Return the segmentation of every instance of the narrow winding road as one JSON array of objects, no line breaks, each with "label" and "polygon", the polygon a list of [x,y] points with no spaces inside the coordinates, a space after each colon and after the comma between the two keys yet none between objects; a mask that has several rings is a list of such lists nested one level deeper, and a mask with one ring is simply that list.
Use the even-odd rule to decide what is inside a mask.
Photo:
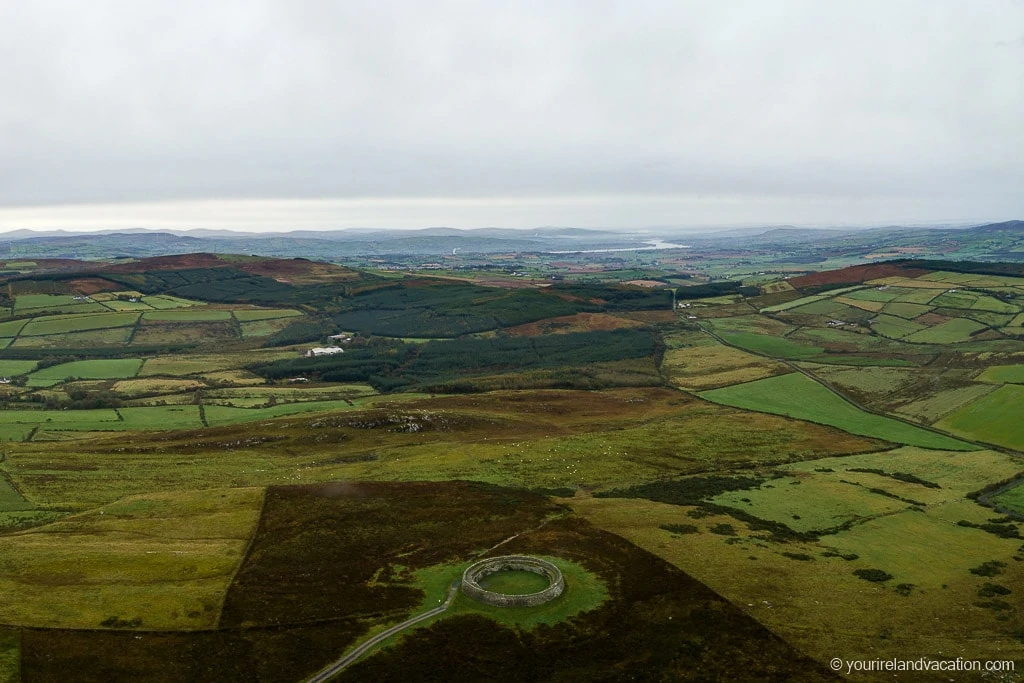
[{"label": "narrow winding road", "polygon": [[388,629],[363,643],[338,660],[308,679],[306,683],[324,683],[328,681],[379,643],[407,628],[442,613],[448,609],[456,597],[460,583],[456,581],[451,585],[446,599],[442,605],[415,616]]}]

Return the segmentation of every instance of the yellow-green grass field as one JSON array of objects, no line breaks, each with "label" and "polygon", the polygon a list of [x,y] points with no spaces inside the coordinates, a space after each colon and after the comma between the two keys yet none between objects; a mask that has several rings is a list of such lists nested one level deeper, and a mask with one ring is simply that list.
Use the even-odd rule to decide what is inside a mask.
[{"label": "yellow-green grass field", "polygon": [[[991,451],[963,452],[947,452],[905,447],[892,451],[788,464],[778,469],[789,476],[768,480],[757,489],[724,493],[714,498],[712,502],[747,512],[761,518],[781,523],[798,532],[820,532],[844,525],[865,523],[875,518],[921,506],[940,505],[955,501],[993,482],[1012,477],[1021,470],[1021,465],[1008,456]],[[895,473],[915,477],[936,487],[886,476]],[[879,470],[887,474],[854,470]]]},{"label": "yellow-green grass field", "polygon": [[927,424],[933,424],[964,406],[995,390],[996,386],[978,383],[966,386],[929,393],[923,397],[912,400],[894,408],[893,412],[913,420]]},{"label": "yellow-green grass field", "polygon": [[855,308],[872,312],[880,312],[884,307],[886,302],[849,298],[851,297],[840,296],[835,299],[836,301]]},{"label": "yellow-green grass field", "polygon": [[0,337],[13,337],[19,334],[21,330],[30,320],[25,319],[10,321],[0,323]]},{"label": "yellow-green grass field", "polygon": [[[978,592],[987,581],[1012,586],[1015,593],[1024,587],[1024,569],[1014,560],[1021,542],[956,524],[961,520],[979,524],[991,517],[993,512],[966,500],[928,506],[924,512],[901,512],[881,516],[815,542],[774,542],[728,515],[714,515],[695,520],[688,514],[693,508],[633,499],[575,497],[564,501],[595,525],[622,536],[684,570],[742,608],[773,631],[823,663],[840,653],[847,658],[904,658],[909,651],[918,656],[1012,659],[1024,659],[1024,647],[1015,634],[1021,623],[1015,613],[1008,621],[1002,612],[977,606]],[[969,570],[992,560],[1004,563],[1003,576],[989,578],[973,575]],[[877,568],[894,576],[884,583],[869,583],[852,572]],[[697,526],[697,533],[677,535],[658,527],[685,524]],[[730,525],[736,535],[720,535],[720,525]]]},{"label": "yellow-green grass field", "polygon": [[206,385],[195,379],[181,379],[147,378],[145,379],[134,379],[118,381],[111,386],[111,390],[119,394],[130,397],[151,394],[166,394],[182,392],[191,392]]},{"label": "yellow-green grass field", "polygon": [[894,419],[868,413],[849,403],[816,382],[799,373],[792,373],[753,382],[702,392],[700,396],[714,402],[750,410],[773,413],[833,426],[852,433],[904,444],[951,450],[975,450],[974,446],[946,436],[925,430]]},{"label": "yellow-green grass field", "polygon": [[144,322],[202,322],[231,320],[232,315],[230,310],[200,309],[190,310],[156,310],[143,313],[142,318]]},{"label": "yellow-green grass field", "polygon": [[332,384],[307,386],[298,385],[237,387],[207,390],[203,394],[204,401],[212,399],[249,400],[264,403],[272,397],[279,401],[317,401],[354,398],[373,395],[377,393],[372,386],[364,384]]},{"label": "yellow-green grass field", "polygon": [[185,299],[168,295],[158,295],[154,296],[148,296],[143,298],[144,302],[154,309],[162,310],[180,308],[207,306],[207,302],[198,301]]},{"label": "yellow-green grass field", "polygon": [[[108,436],[71,450],[46,443],[8,444],[3,467],[33,503],[80,509],[145,491],[212,486],[247,486],[341,480],[377,480],[381,481],[469,479],[519,487],[622,487],[677,475],[877,450],[883,444],[827,428],[768,415],[742,412],[708,404],[670,391],[625,391],[602,398],[588,392],[508,392],[462,399],[427,400],[421,395],[375,396],[331,403],[332,413],[272,421],[265,419],[290,410],[323,409],[324,403],[283,404],[262,410],[206,405],[203,409],[210,424],[250,419],[250,424],[177,437],[137,434],[130,440]],[[80,424],[81,429],[118,429],[117,412],[110,410],[105,423]],[[341,424],[341,435],[331,426]]]},{"label": "yellow-green grass field", "polygon": [[146,494],[130,498],[32,530],[0,536],[0,587],[6,599],[0,602],[0,623],[19,626],[81,628],[119,627],[152,630],[188,630],[215,627],[226,591],[257,524],[263,493],[258,487]]},{"label": "yellow-green grass field", "polygon": [[912,334],[904,338],[909,342],[927,344],[946,344],[966,341],[975,333],[986,328],[984,324],[965,318],[955,318]]},{"label": "yellow-green grass field", "polygon": [[25,336],[38,336],[73,333],[93,330],[131,326],[138,321],[139,313],[114,313],[82,315],[71,315],[49,316],[44,318],[34,319],[21,330],[20,335]]},{"label": "yellow-green grass field", "polygon": [[1024,384],[1024,365],[1017,364],[1013,365],[999,365],[986,368],[977,378],[978,381],[999,384],[1007,383],[1020,384]]},{"label": "yellow-green grass field", "polygon": [[298,351],[262,350],[252,350],[242,354],[178,354],[146,359],[139,376],[165,375],[170,376],[187,376],[226,370],[239,369],[249,364],[264,363],[286,358],[295,358],[299,356]]},{"label": "yellow-green grass field", "polygon": [[799,363],[800,367],[823,379],[833,386],[843,391],[851,391],[857,395],[865,395],[874,398],[881,398],[890,396],[905,388],[912,386],[921,376],[921,370],[915,368],[862,366],[858,367],[809,363]]},{"label": "yellow-green grass field", "polygon": [[1024,420],[1022,420],[1022,406],[1024,406],[1024,386],[1007,384],[976,400],[936,423],[936,427],[970,438],[1019,450],[1024,450]]},{"label": "yellow-green grass field", "polygon": [[10,377],[27,374],[33,371],[38,366],[38,361],[30,360],[0,360],[0,376]]},{"label": "yellow-green grass field", "polygon": [[671,348],[664,354],[662,367],[667,373],[672,384],[681,388],[693,391],[697,391],[765,378],[791,371],[785,364],[716,343],[709,339],[704,345],[678,348]]},{"label": "yellow-green grass field", "polygon": [[[292,403],[286,403],[264,408],[245,408],[217,405],[206,405],[204,411],[210,427],[228,425],[302,413],[344,410],[350,410],[354,408],[353,402],[346,400],[330,400],[326,401],[307,401]],[[140,410],[149,410],[148,407]]]},{"label": "yellow-green grass field", "polygon": [[20,336],[13,341],[12,348],[36,348],[73,349],[126,344],[132,335],[134,327],[118,327],[79,332],[62,333],[39,336]]},{"label": "yellow-green grass field", "polygon": [[293,321],[286,317],[245,322],[240,324],[242,339],[248,339],[258,337],[269,336],[289,325]]},{"label": "yellow-green grass field", "polygon": [[896,339],[901,339],[917,332],[927,329],[927,326],[923,325],[892,315],[887,315],[883,313],[879,315],[871,321],[871,329],[884,336]]},{"label": "yellow-green grass field", "polygon": [[138,312],[155,310],[151,306],[141,301],[125,301],[114,299],[102,302],[104,306],[112,311],[121,312]]},{"label": "yellow-green grass field", "polygon": [[240,322],[250,322],[264,320],[283,318],[295,317],[303,315],[303,312],[293,309],[240,309],[234,311],[234,317]]},{"label": "yellow-green grass field", "polygon": [[143,363],[143,359],[133,358],[127,359],[109,359],[74,361],[51,366],[37,370],[28,376],[28,386],[45,387],[54,385],[71,378],[90,379],[117,379],[134,377],[139,371]]}]

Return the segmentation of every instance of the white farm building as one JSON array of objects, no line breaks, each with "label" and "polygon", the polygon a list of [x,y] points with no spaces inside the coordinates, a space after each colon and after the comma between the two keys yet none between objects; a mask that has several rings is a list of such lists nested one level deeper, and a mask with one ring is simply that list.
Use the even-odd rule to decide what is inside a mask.
[{"label": "white farm building", "polygon": [[335,346],[329,347],[315,347],[308,350],[304,355],[307,357],[313,357],[331,355],[342,353],[345,351],[342,348]]}]

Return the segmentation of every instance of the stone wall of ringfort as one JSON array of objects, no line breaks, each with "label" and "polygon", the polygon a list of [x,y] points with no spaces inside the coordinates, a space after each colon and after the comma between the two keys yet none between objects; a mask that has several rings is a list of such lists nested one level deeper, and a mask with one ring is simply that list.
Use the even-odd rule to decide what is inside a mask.
[{"label": "stone wall of ringfort", "polygon": [[[482,603],[505,607],[526,606],[536,606],[550,601],[562,594],[565,586],[561,571],[552,563],[535,557],[516,555],[509,555],[482,560],[468,567],[463,574],[461,587],[464,594]],[[502,571],[516,571],[514,570],[532,572],[547,577],[549,585],[546,589],[532,594],[512,595],[489,591],[479,585],[479,581],[488,575]]]}]

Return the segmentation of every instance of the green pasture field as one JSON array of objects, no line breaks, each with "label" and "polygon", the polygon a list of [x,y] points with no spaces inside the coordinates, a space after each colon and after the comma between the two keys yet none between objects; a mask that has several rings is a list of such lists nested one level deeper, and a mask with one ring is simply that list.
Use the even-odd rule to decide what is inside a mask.
[{"label": "green pasture field", "polygon": [[1007,384],[978,399],[936,423],[937,427],[959,435],[1019,450],[1024,450],[1024,422],[1021,418],[1024,404],[1024,386],[1013,384]]},{"label": "green pasture field", "polygon": [[122,379],[136,376],[143,363],[142,359],[110,359],[75,361],[48,367],[36,371],[29,376],[28,385],[40,387],[52,386],[70,378],[95,379]]},{"label": "green pasture field", "polygon": [[124,420],[116,426],[130,431],[137,430],[142,431],[184,429],[198,429],[203,427],[198,406],[190,405],[174,406],[128,407],[117,409]]},{"label": "green pasture field", "polygon": [[966,318],[956,318],[907,336],[905,340],[909,342],[931,344],[943,344],[956,343],[968,340],[972,334],[980,330],[985,329],[985,325]]},{"label": "green pasture field", "polygon": [[33,320],[26,325],[20,334],[24,336],[42,336],[130,326],[137,322],[139,317],[138,313],[125,312],[127,313],[111,313],[96,315],[70,316],[66,315],[54,316]]},{"label": "green pasture field", "polygon": [[1024,514],[1024,484],[1018,484],[1018,485],[995,496],[990,499],[994,504],[1010,509],[1020,514]]},{"label": "green pasture field", "polygon": [[908,293],[902,290],[892,289],[864,288],[856,291],[843,294],[847,298],[862,301],[878,302],[887,303],[892,301],[902,294]]},{"label": "green pasture field", "polygon": [[25,441],[36,428],[50,428],[61,431],[85,431],[115,429],[119,426],[119,417],[116,411],[109,409],[77,410],[58,411],[6,409],[0,411],[0,441]]},{"label": "green pasture field", "polygon": [[197,301],[185,299],[168,295],[158,295],[154,296],[146,296],[141,300],[154,309],[162,310],[203,306],[208,306],[206,302]]},{"label": "green pasture field", "polygon": [[932,310],[931,306],[921,304],[900,302],[901,301],[894,301],[889,303],[882,309],[883,313],[905,319],[912,319],[924,314]]},{"label": "green pasture field", "polygon": [[931,303],[933,299],[937,297],[939,293],[936,289],[917,289],[915,290],[910,290],[900,294],[890,305],[894,305],[898,303],[920,305],[927,305]]},{"label": "green pasture field", "polygon": [[38,425],[21,423],[10,423],[6,421],[6,410],[0,413],[0,441],[18,441],[16,442],[25,441],[31,435]]},{"label": "green pasture field", "polygon": [[1005,383],[1020,384],[1024,384],[1024,365],[1018,364],[1013,365],[1001,365],[988,367],[977,377],[977,381],[982,382],[1002,384]]},{"label": "green pasture field", "polygon": [[971,310],[977,310],[997,313],[1017,315],[1021,312],[1020,307],[988,295],[979,295],[975,304],[971,306]]},{"label": "green pasture field", "polygon": [[19,320],[4,322],[0,322],[0,337],[13,337],[18,335],[23,327],[30,321],[24,319],[23,320]]},{"label": "green pasture field", "polygon": [[899,500],[870,492],[869,487],[858,481],[868,479],[871,485],[877,484],[871,475],[844,473],[840,476],[808,476],[800,478],[788,477],[773,479],[756,489],[730,492],[713,497],[710,502],[743,511],[759,518],[783,524],[796,532],[826,533],[841,526],[882,515],[892,514],[907,508],[908,504]]},{"label": "green pasture field", "polygon": [[29,503],[17,492],[4,475],[0,472],[0,513],[28,510],[34,507]]},{"label": "green pasture field", "polygon": [[863,289],[863,284],[831,290],[825,293],[811,295],[773,306],[764,308],[759,312],[779,312],[825,300],[843,294]]},{"label": "green pasture field", "polygon": [[851,307],[837,301],[831,299],[827,299],[789,309],[789,313],[793,314],[826,316],[831,318],[844,319],[848,317],[856,315]]},{"label": "green pasture field", "polygon": [[961,309],[970,309],[977,303],[978,299],[977,295],[959,290],[952,292],[948,291],[941,294],[931,302],[933,307]]},{"label": "green pasture field", "polygon": [[[1011,456],[991,450],[969,451],[941,451],[908,446],[887,451],[826,458],[783,465],[779,468],[797,477],[812,476],[826,476],[832,479],[852,479],[857,476],[867,477],[863,481],[910,498],[936,497],[923,502],[942,504],[959,499],[992,483],[1010,478],[1021,471],[1020,463]],[[851,468],[876,469],[889,473],[907,473],[939,485],[938,489],[927,488],[920,484],[905,482],[871,473],[849,472]],[[835,470],[831,474],[819,470]]]},{"label": "green pasture field", "polygon": [[150,311],[143,314],[143,321],[148,322],[201,322],[230,320],[232,316],[231,310],[203,309],[195,310],[160,310]]},{"label": "green pasture field", "polygon": [[112,618],[128,623],[139,618],[136,628],[163,630],[189,630],[215,627],[221,603],[257,523],[263,491],[252,487],[148,494],[127,499],[15,535],[0,536],[0,589],[7,598],[0,605],[0,622],[22,626],[96,629]]},{"label": "green pasture field", "polygon": [[36,367],[39,361],[25,360],[0,360],[0,376],[11,377],[31,373]]},{"label": "green pasture field", "polygon": [[781,337],[795,329],[795,326],[780,322],[769,317],[760,315],[747,315],[724,318],[718,318],[707,321],[717,333],[734,333],[743,332],[761,334]]},{"label": "green pasture field", "polygon": [[58,307],[84,305],[85,302],[77,301],[70,295],[34,294],[22,294],[15,297],[15,311],[20,313],[32,309],[48,309]]},{"label": "green pasture field", "polygon": [[745,409],[782,415],[833,426],[852,433],[904,444],[951,450],[975,450],[974,446],[943,435],[933,433],[899,421],[865,412],[845,401],[824,387],[801,374],[794,373],[704,392],[699,395],[708,400]]},{"label": "green pasture field", "polygon": [[273,319],[303,316],[303,312],[293,309],[241,309],[233,312],[236,319],[240,322],[248,322]]},{"label": "green pasture field", "polygon": [[0,349],[6,348],[11,345],[11,343],[15,341],[13,338],[0,338]]},{"label": "green pasture field", "polygon": [[89,296],[95,301],[100,302],[105,304],[112,301],[117,301],[119,297],[124,297],[141,299],[144,295],[140,292],[133,290],[119,290],[115,291],[99,292]]},{"label": "green pasture field", "polygon": [[1017,316],[1013,318],[1009,325],[1011,327],[1019,327],[1024,326],[1024,313],[1022,313]]},{"label": "green pasture field", "polygon": [[880,314],[875,318],[871,324],[871,329],[884,336],[892,338],[901,339],[911,334],[926,329],[925,325],[918,324],[902,318],[884,314]]},{"label": "green pasture field", "polygon": [[786,311],[791,309],[815,305],[827,301],[831,296],[827,294],[815,294],[790,301],[760,309],[759,313],[769,313]]},{"label": "green pasture field", "polygon": [[799,359],[812,358],[823,353],[824,349],[820,347],[807,345],[792,341],[786,338],[747,332],[720,332],[719,335],[730,344],[755,353],[783,359]]},{"label": "green pasture field", "polygon": [[151,311],[155,309],[142,301],[125,301],[114,299],[101,302],[104,306],[112,311],[120,312],[137,311]]},{"label": "green pasture field", "polygon": [[972,309],[964,315],[985,325],[999,328],[1007,326],[1012,320],[1014,316],[1012,314],[996,313]]}]

